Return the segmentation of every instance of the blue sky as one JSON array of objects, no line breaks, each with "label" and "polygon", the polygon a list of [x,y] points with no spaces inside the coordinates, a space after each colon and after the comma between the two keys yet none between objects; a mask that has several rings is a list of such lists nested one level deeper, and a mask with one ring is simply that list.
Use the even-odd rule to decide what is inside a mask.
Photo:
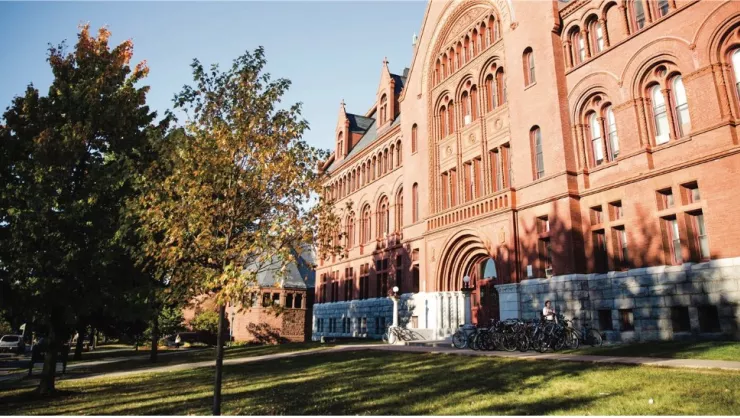
[{"label": "blue sky", "polygon": [[22,93],[31,81],[45,96],[52,77],[46,58],[48,43],[56,44],[66,39],[70,50],[76,41],[78,23],[89,22],[93,30],[106,24],[112,33],[111,42],[116,44],[131,37],[135,45],[133,63],[146,59],[151,72],[145,83],[151,86],[148,104],[161,113],[172,106],[171,98],[183,85],[192,83],[190,64],[195,57],[207,66],[215,62],[227,67],[235,57],[260,45],[266,48],[267,68],[273,78],[286,77],[293,83],[284,103],[304,102],[303,115],[312,129],[304,136],[311,144],[324,148],[333,147],[333,137],[339,103],[344,98],[349,112],[363,114],[373,102],[384,57],[388,58],[391,71],[400,74],[410,63],[412,52],[412,35],[420,30],[427,2],[417,0],[402,2],[317,1],[210,2],[129,2],[93,3],[36,2],[0,3],[0,107],[4,110],[15,96]]}]

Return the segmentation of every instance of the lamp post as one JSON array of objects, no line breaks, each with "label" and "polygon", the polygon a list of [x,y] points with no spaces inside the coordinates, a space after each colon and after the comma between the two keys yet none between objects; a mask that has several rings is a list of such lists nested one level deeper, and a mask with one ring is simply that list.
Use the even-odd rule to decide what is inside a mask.
[{"label": "lamp post", "polygon": [[473,290],[470,286],[470,277],[467,275],[463,277],[463,283],[462,292],[464,296],[464,329],[469,329],[473,328],[472,321],[472,314],[471,299],[470,297]]},{"label": "lamp post", "polygon": [[399,301],[398,294],[399,288],[396,286],[392,287],[393,293],[391,296],[391,299],[393,303],[393,319],[392,326],[394,327],[398,327],[398,299]]}]

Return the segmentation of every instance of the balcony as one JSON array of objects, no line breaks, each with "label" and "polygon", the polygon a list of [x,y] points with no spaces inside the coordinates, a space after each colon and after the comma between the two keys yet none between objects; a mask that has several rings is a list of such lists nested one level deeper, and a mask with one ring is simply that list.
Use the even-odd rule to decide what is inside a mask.
[{"label": "balcony", "polygon": [[429,231],[487,215],[491,215],[511,209],[514,205],[514,196],[512,190],[504,190],[493,195],[478,199],[448,210],[432,217],[427,222],[427,229]]}]

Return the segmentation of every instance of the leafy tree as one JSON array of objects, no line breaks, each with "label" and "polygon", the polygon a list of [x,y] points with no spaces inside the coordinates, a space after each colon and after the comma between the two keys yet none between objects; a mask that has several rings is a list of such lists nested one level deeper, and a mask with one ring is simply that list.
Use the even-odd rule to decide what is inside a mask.
[{"label": "leafy tree", "polygon": [[218,307],[219,327],[216,360],[213,415],[220,414],[221,385],[226,304],[250,307],[249,291],[258,291],[256,276],[276,260],[283,264],[277,277],[286,272],[285,265],[293,260],[302,246],[311,244],[316,237],[322,243],[323,225],[332,220],[330,202],[319,199],[316,205],[311,205],[321,185],[322,176],[315,168],[328,154],[309,145],[301,138],[308,125],[301,117],[301,104],[296,104],[286,109],[276,108],[291,83],[285,79],[271,81],[270,74],[261,74],[266,63],[262,47],[237,58],[229,69],[223,71],[215,65],[207,71],[197,59],[192,64],[194,83],[175,96],[175,107],[183,109],[188,116],[184,128],[166,139],[167,158],[152,168],[150,188],[137,202],[145,253],[154,263],[160,274],[167,275],[171,286],[182,290],[190,298],[202,295],[213,297]]},{"label": "leafy tree", "polygon": [[203,331],[211,333],[215,336],[218,332],[218,328],[219,316],[217,312],[213,311],[203,311],[194,317],[191,323],[192,328],[197,331]]},{"label": "leafy tree", "polygon": [[150,134],[163,129],[152,125],[156,115],[144,104],[148,87],[136,87],[149,73],[145,63],[129,67],[134,44],[129,40],[113,48],[108,45],[109,31],[103,28],[94,37],[87,26],[82,26],[74,50],[67,54],[65,44],[49,48],[48,59],[54,78],[46,97],[30,84],[22,97],[16,97],[4,115],[4,125],[0,125],[0,221],[0,267],[4,284],[17,306],[25,309],[24,316],[36,318],[36,329],[45,332],[48,347],[39,393],[54,392],[56,353],[76,325],[108,306],[121,306],[123,292],[134,298],[134,289],[149,279],[142,274],[130,275],[134,265],[120,243],[121,207],[134,190],[134,176],[148,165]]}]

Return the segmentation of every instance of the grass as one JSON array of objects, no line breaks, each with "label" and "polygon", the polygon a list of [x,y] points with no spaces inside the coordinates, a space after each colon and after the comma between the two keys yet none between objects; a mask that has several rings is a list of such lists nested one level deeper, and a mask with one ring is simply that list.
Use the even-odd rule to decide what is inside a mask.
[{"label": "grass", "polygon": [[681,359],[694,359],[740,361],[740,342],[734,341],[667,341],[663,342],[652,342],[596,347],[583,346],[577,350],[568,350],[563,352],[578,354],[609,356],[640,357],[651,357]]},{"label": "grass", "polygon": [[[415,354],[394,352],[354,351],[338,353],[318,353],[314,355],[225,367],[222,411],[226,414],[275,415],[279,414],[338,415],[432,415],[528,415],[533,414],[608,415],[740,415],[740,373],[723,371],[700,371],[633,366],[598,365],[550,361],[533,361],[432,354]],[[198,368],[183,371],[141,374],[127,377],[86,379],[61,381],[57,386],[64,392],[52,398],[38,398],[26,388],[0,392],[0,415],[111,415],[210,414],[213,372],[212,368]]]}]

